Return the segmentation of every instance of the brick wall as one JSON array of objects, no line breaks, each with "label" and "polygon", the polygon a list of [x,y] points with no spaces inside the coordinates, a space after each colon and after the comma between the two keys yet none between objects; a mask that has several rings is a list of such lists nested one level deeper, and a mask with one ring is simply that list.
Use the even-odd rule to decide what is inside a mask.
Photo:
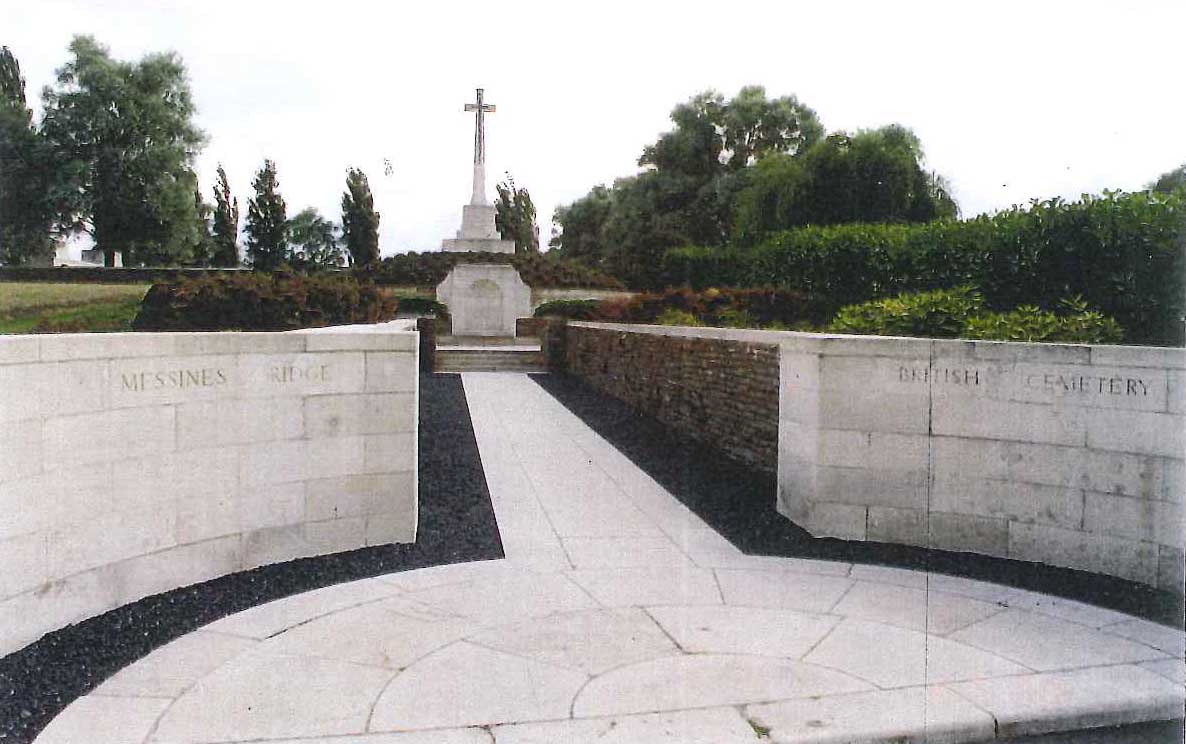
[{"label": "brick wall", "polygon": [[569,323],[566,329],[564,359],[568,372],[587,381],[596,389],[621,400],[683,434],[716,447],[729,456],[771,473],[777,472],[779,392],[779,353],[777,344],[753,342],[751,332],[722,329],[680,329],[649,326],[616,326],[592,323]]}]

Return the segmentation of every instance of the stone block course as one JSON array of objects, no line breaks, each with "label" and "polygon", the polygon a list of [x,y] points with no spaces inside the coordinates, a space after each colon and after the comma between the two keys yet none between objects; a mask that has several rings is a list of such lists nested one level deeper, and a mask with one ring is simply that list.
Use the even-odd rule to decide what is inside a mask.
[{"label": "stone block course", "polygon": [[1158,549],[1157,544],[1049,526],[1011,522],[1009,526],[1009,556],[1112,575],[1156,586],[1158,570]]},{"label": "stone block course", "polygon": [[929,501],[931,510],[946,513],[984,516],[1022,522],[1053,524],[1075,529],[1083,526],[1084,492],[1079,489],[1043,485],[1000,479],[963,478],[956,474],[945,474],[934,478]]},{"label": "stone block course", "polygon": [[[157,592],[268,563],[375,544],[413,541],[416,527],[417,338],[406,321],[391,324],[289,333],[68,334],[35,338],[0,336],[0,431],[0,565],[0,656],[50,630]],[[375,502],[363,510],[353,478],[374,484],[366,496]],[[344,487],[327,491],[328,481]]]},{"label": "stone block course", "polygon": [[971,552],[1000,557],[1007,557],[1009,552],[1009,521],[1003,518],[992,518],[961,514],[951,514],[932,511],[929,515],[929,533],[925,544],[938,549],[956,552]]}]

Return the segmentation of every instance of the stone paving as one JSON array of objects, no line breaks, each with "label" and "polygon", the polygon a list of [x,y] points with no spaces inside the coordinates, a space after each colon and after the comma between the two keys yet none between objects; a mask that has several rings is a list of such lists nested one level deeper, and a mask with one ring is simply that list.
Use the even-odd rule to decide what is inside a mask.
[{"label": "stone paving", "polygon": [[524,375],[474,373],[463,376],[473,423],[507,558],[410,571],[308,592],[227,617],[161,648],[70,705],[37,739],[39,744],[184,744],[266,741],[293,744],[581,744],[585,742],[701,744],[869,741],[966,742],[1183,716],[1183,633],[1120,613],[998,585],[899,569],[742,554]]}]

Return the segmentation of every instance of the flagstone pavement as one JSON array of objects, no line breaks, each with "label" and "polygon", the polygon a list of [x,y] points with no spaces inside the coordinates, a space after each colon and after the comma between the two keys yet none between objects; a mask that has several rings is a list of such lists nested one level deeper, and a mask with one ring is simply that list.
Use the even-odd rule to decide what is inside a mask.
[{"label": "flagstone pavement", "polygon": [[474,373],[462,375],[472,420],[507,558],[403,572],[307,592],[226,617],[155,651],[72,704],[38,737],[38,744],[165,744],[268,741],[295,744],[521,744],[887,741],[973,742],[1029,734],[1183,716],[1183,633],[1113,611],[993,584],[885,567],[742,554],[523,374]]}]

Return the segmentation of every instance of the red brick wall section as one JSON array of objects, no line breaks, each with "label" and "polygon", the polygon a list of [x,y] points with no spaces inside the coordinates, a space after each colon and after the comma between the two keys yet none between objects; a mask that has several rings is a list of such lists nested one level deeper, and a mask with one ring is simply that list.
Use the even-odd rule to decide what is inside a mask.
[{"label": "red brick wall section", "polygon": [[694,439],[716,447],[731,457],[774,474],[777,470],[779,392],[779,346],[709,338],[676,337],[646,333],[567,326],[565,360],[568,373],[583,379],[601,392],[624,401],[637,410]]}]

